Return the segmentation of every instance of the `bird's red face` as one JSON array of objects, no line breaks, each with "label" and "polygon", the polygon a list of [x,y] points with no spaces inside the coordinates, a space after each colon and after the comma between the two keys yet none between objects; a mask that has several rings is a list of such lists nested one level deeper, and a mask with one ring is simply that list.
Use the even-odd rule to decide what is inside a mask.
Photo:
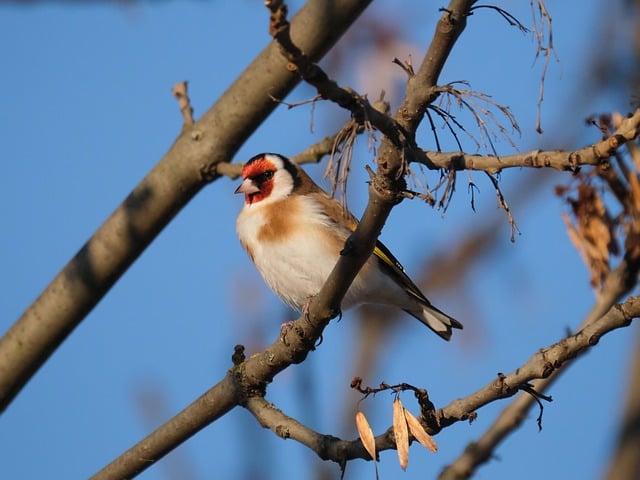
[{"label": "bird's red face", "polygon": [[274,175],[278,169],[275,164],[265,156],[261,156],[252,158],[243,168],[242,173],[243,183],[236,189],[235,193],[245,193],[245,204],[253,204],[261,201],[270,196],[274,186]]}]

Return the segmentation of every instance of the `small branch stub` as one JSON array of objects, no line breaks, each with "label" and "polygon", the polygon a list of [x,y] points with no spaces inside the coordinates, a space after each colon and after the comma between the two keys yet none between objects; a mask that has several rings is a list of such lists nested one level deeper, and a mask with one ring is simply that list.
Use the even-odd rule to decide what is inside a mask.
[{"label": "small branch stub", "polygon": [[183,127],[189,126],[194,123],[193,114],[193,109],[191,105],[190,100],[188,96],[188,81],[182,81],[175,84],[172,89],[172,93],[176,98],[178,100],[178,104],[184,120]]}]

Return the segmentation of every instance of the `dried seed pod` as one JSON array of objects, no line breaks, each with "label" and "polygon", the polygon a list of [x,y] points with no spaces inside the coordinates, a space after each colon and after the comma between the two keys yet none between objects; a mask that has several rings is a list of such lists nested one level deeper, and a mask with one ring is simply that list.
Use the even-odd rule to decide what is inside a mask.
[{"label": "dried seed pod", "polygon": [[372,430],[364,414],[360,410],[356,414],[355,418],[357,430],[364,447],[374,461],[377,459],[375,445],[375,438],[373,434]]},{"label": "dried seed pod", "polygon": [[404,408],[398,396],[393,403],[393,420],[394,436],[400,465],[403,470],[406,470],[408,464],[409,448],[409,435],[407,423],[404,413]]},{"label": "dried seed pod", "polygon": [[420,443],[432,452],[436,453],[438,448],[436,443],[433,438],[426,431],[422,425],[419,421],[411,412],[404,408],[404,413],[405,417],[408,427],[409,431],[414,438]]}]

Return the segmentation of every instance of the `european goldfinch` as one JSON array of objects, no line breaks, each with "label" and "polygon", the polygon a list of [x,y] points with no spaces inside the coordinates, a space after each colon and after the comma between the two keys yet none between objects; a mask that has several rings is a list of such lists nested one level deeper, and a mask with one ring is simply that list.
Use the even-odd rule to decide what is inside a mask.
[{"label": "european goldfinch", "polygon": [[[283,156],[273,153],[262,153],[251,158],[243,167],[241,184],[234,193],[244,193],[245,203],[237,219],[236,228],[240,241],[268,285],[286,304],[302,312],[310,298],[318,293],[337,262],[347,238],[357,226],[357,219],[338,202],[321,189],[301,168]],[[462,324],[433,306],[406,274],[402,266],[381,242],[377,242],[376,248],[354,280],[342,302],[342,308],[347,309],[362,303],[384,304],[397,306],[416,318],[445,340],[450,340],[453,328],[462,329]]]}]

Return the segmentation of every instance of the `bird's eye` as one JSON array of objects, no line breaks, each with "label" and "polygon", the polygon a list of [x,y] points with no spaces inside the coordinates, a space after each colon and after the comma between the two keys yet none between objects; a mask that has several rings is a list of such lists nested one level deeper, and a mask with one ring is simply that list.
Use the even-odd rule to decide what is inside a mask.
[{"label": "bird's eye", "polygon": [[274,176],[274,171],[269,170],[257,175],[253,177],[254,182],[259,185],[270,179]]}]

